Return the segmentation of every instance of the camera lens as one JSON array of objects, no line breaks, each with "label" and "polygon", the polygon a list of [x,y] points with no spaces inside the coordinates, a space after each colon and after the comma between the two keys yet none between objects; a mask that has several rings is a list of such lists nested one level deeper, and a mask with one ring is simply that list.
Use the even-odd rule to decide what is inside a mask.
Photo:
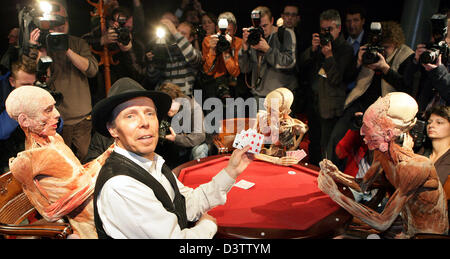
[{"label": "camera lens", "polygon": [[253,28],[249,30],[249,34],[247,42],[252,46],[253,46],[257,45],[260,41],[262,37],[263,33],[260,31],[263,29],[259,28]]},{"label": "camera lens", "polygon": [[436,52],[430,51],[425,51],[419,58],[419,62],[422,64],[432,64],[436,62],[436,56],[437,58]]},{"label": "camera lens", "polygon": [[224,52],[231,48],[231,45],[225,37],[226,36],[220,35],[219,36],[219,41],[217,42],[216,53],[219,54]]},{"label": "camera lens", "polygon": [[325,46],[329,44],[332,40],[332,35],[330,33],[326,33],[324,34],[320,34],[320,44],[321,46]]},{"label": "camera lens", "polygon": [[369,50],[365,52],[362,57],[362,61],[364,65],[368,65],[376,63],[379,61],[378,52],[374,50]]}]

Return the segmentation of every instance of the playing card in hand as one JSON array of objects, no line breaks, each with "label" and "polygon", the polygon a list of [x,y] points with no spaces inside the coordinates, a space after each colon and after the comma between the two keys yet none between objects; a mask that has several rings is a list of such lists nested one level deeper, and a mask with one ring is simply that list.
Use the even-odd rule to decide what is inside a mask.
[{"label": "playing card in hand", "polygon": [[235,139],[233,143],[233,147],[236,148],[240,149],[243,147],[240,144],[240,143],[242,140],[242,133],[244,131],[240,131],[242,132],[240,133],[235,136]]},{"label": "playing card in hand", "polygon": [[307,155],[305,151],[303,150],[298,150],[294,151],[287,151],[287,156],[289,157],[293,157],[300,161],[304,159]]},{"label": "playing card in hand", "polygon": [[236,135],[235,140],[233,144],[233,147],[240,149],[241,149],[249,145],[250,145],[250,150],[247,152],[256,154],[261,152],[264,140],[264,136],[260,134],[259,134],[253,129],[248,129],[250,130],[243,131],[239,134]]},{"label": "playing card in hand", "polygon": [[250,145],[250,150],[248,151],[249,153],[258,154],[260,153],[263,146],[264,138],[265,137],[261,134],[259,134],[255,131],[257,130],[249,130],[246,135],[246,139],[244,140],[246,145]]}]

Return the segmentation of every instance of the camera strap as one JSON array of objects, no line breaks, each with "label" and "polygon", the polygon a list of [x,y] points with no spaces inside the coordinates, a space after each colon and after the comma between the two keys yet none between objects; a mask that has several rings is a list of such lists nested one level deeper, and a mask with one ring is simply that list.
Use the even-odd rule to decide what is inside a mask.
[{"label": "camera strap", "polygon": [[218,57],[217,58],[217,54],[214,60],[212,65],[208,71],[208,74],[212,72],[214,69],[216,65]]},{"label": "camera strap", "polygon": [[[263,56],[261,55],[257,55],[257,66],[256,75],[257,79],[255,83],[256,83],[255,86],[249,84],[247,78],[247,72],[245,75],[245,82],[248,88],[253,89],[260,85],[260,84],[262,81],[260,70],[261,68],[262,60]],[[248,68],[249,64],[247,64],[247,70],[248,72]]]}]

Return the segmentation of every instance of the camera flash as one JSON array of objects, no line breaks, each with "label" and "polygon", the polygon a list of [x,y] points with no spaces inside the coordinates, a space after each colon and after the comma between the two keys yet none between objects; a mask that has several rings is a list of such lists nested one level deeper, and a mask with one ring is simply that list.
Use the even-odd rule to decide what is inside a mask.
[{"label": "camera flash", "polygon": [[156,36],[160,39],[164,38],[166,34],[166,33],[165,29],[164,29],[160,27],[159,26],[156,30]]},{"label": "camera flash", "polygon": [[370,28],[372,30],[378,31],[382,29],[382,27],[381,23],[377,22],[372,22]]},{"label": "camera flash", "polygon": [[227,19],[220,19],[218,23],[219,29],[227,29],[228,27],[228,23]]},{"label": "camera flash", "polygon": [[45,14],[49,14],[52,10],[52,6],[49,2],[45,1],[41,1],[40,0],[39,5],[41,9]]}]

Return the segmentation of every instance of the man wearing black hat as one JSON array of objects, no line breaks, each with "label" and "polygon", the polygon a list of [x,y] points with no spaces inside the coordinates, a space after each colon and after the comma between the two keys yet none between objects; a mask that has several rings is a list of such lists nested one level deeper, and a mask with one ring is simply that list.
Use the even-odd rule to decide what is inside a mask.
[{"label": "man wearing black hat", "polygon": [[[215,219],[205,213],[214,207],[225,203],[227,193],[233,185],[237,176],[250,164],[251,158],[246,154],[248,147],[234,152],[230,158],[228,166],[214,177],[211,182],[200,186],[195,190],[184,186],[177,180],[172,172],[164,163],[164,159],[154,152],[158,141],[159,120],[168,112],[171,105],[171,98],[165,93],[146,90],[136,82],[128,78],[124,78],[117,81],[112,87],[107,98],[99,102],[94,108],[92,113],[94,128],[104,136],[112,136],[115,140],[115,146],[114,151],[101,169],[96,184],[94,195],[94,206],[95,222],[99,238],[156,238],[160,239],[173,238],[212,238],[217,230]],[[198,221],[194,227],[188,228],[188,221]]]}]

